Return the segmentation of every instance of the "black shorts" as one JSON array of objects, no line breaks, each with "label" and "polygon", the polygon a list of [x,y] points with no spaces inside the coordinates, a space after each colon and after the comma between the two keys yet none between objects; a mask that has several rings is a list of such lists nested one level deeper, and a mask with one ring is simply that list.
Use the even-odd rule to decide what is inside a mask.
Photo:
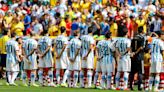
[{"label": "black shorts", "polygon": [[7,55],[5,54],[0,54],[0,66],[2,67],[6,67],[6,61]]}]

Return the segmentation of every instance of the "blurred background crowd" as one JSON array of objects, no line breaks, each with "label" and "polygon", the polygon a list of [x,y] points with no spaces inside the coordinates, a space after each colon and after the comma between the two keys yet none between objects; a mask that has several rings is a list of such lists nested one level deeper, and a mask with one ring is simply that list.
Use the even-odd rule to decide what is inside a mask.
[{"label": "blurred background crowd", "polygon": [[[60,27],[64,26],[66,29],[66,35],[71,38],[74,31],[79,30],[81,35],[89,34],[87,32],[88,27],[93,27],[93,34],[95,39],[104,39],[105,34],[110,31],[112,37],[117,37],[123,33],[122,29],[126,26],[128,29],[128,38],[132,40],[134,36],[138,34],[138,28],[143,26],[144,33],[148,36],[152,32],[160,31],[164,31],[164,0],[0,0],[0,37],[1,35],[0,44],[0,49],[1,59],[6,53],[5,47],[5,43],[9,40],[12,33],[16,33],[17,36],[25,37],[29,35],[30,33],[34,33],[37,38],[48,32],[50,37],[54,38],[60,34]],[[0,66],[1,71],[3,66]],[[8,32],[7,34],[6,29]]]}]

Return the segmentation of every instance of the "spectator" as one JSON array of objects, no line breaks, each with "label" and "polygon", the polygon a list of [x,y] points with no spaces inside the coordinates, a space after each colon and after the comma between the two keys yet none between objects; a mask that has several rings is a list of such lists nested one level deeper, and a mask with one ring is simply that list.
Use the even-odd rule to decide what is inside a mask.
[{"label": "spectator", "polygon": [[43,31],[43,27],[41,23],[40,24],[37,18],[34,18],[34,23],[35,23],[33,27],[33,30],[35,34],[40,35],[41,35],[41,34]]},{"label": "spectator", "polygon": [[0,78],[3,78],[4,77],[3,73],[4,75],[3,68],[6,67],[6,59],[7,55],[5,54],[7,54],[6,49],[6,44],[8,40],[9,42],[10,38],[8,35],[9,31],[8,33],[8,30],[4,29],[3,31],[3,35],[0,39],[0,55],[1,59],[0,66]]},{"label": "spectator", "polygon": [[28,15],[26,11],[24,11],[24,17],[25,15],[24,22],[24,26],[25,28],[24,33],[25,35],[26,31],[30,26],[31,20],[31,16],[29,14]]}]

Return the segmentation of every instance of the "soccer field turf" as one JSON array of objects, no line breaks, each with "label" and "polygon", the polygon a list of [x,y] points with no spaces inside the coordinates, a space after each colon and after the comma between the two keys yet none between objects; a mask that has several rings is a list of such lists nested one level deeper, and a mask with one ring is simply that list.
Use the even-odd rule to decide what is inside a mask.
[{"label": "soccer field turf", "polygon": [[[23,83],[20,81],[16,81],[17,84],[21,86],[8,86],[2,84],[5,84],[5,80],[0,80],[1,85],[0,86],[0,92],[127,92],[125,91],[120,91],[110,90],[106,90],[92,89],[86,89],[82,88],[84,89],[80,88],[64,88],[60,87],[56,88],[52,87],[24,87],[20,85]],[[139,91],[132,91],[134,92],[138,92]],[[131,91],[127,91],[128,92],[133,92]]]}]

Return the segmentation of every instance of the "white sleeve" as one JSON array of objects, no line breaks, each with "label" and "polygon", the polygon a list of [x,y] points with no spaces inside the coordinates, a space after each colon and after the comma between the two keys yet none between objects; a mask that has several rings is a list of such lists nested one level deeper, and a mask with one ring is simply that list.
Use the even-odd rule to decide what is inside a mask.
[{"label": "white sleeve", "polygon": [[127,40],[127,47],[130,48],[131,46],[131,40]]},{"label": "white sleeve", "polygon": [[162,40],[160,45],[161,47],[162,52],[164,49],[164,42]]},{"label": "white sleeve", "polygon": [[19,51],[19,47],[17,42],[15,42],[15,50],[18,51]]}]

